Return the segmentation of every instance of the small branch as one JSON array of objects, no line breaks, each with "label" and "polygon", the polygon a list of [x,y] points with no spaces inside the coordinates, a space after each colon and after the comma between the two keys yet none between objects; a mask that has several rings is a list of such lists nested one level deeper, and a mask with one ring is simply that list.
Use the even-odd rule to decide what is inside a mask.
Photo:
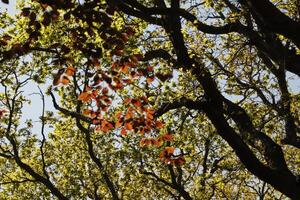
[{"label": "small branch", "polygon": [[13,156],[2,153],[0,153],[0,156],[4,158],[11,159],[13,158]]},{"label": "small branch", "polygon": [[[169,61],[170,59],[171,61],[172,57],[166,50],[162,49],[157,49],[155,50],[149,51],[145,53],[144,58],[143,57],[142,61],[147,61],[158,58],[161,58]],[[173,61],[175,61],[174,59]]]},{"label": "small branch", "polygon": [[47,178],[48,180],[49,178],[49,176],[46,170],[46,165],[45,161],[44,150],[43,151],[44,144],[46,140],[44,131],[45,127],[45,100],[44,95],[41,89],[39,88],[41,87],[38,87],[40,94],[40,95],[42,99],[42,114],[41,118],[42,124],[41,129],[42,139],[40,148],[42,160],[43,170],[44,174]]},{"label": "small branch", "polygon": [[179,99],[169,103],[165,103],[160,106],[161,107],[157,109],[154,115],[155,117],[159,117],[166,113],[167,112],[171,110],[176,109],[183,107],[200,111],[202,111],[204,106],[206,106],[206,102],[205,100],[195,101],[188,99],[184,97],[182,97]]},{"label": "small branch", "polygon": [[155,173],[142,170],[141,173],[145,175],[148,175],[154,178],[158,181],[174,189],[174,185],[171,183],[157,176]]},{"label": "small branch", "polygon": [[56,101],[54,94],[51,91],[50,94],[52,98],[53,104],[55,108],[56,109],[63,113],[64,114],[68,116],[70,116],[74,118],[79,119],[83,121],[88,123],[92,123],[92,120],[91,119],[80,114],[76,112],[70,111],[66,109],[59,106]]},{"label": "small branch", "polygon": [[12,180],[9,176],[5,175],[3,176],[9,177],[7,178],[11,180],[9,181],[0,182],[0,185],[15,184],[20,184],[28,182],[38,182],[36,180],[32,179],[25,178],[24,180]]}]

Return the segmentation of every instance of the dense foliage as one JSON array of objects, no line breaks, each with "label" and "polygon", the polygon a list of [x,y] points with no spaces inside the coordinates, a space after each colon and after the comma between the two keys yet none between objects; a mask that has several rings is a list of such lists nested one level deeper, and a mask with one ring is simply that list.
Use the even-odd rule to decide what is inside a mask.
[{"label": "dense foliage", "polygon": [[[0,77],[0,199],[225,199],[300,199],[300,112],[299,108],[300,42],[300,6],[298,0],[206,0],[200,1],[180,0],[97,0],[73,1],[57,0],[25,0],[18,3],[17,12],[11,15],[3,10],[0,17]],[[39,98],[40,104],[29,104]],[[29,106],[31,110],[29,115],[24,109]],[[36,112],[39,116],[38,121],[33,119]],[[7,0],[1,0],[5,4],[12,3]],[[33,87],[37,92],[29,94]]]}]

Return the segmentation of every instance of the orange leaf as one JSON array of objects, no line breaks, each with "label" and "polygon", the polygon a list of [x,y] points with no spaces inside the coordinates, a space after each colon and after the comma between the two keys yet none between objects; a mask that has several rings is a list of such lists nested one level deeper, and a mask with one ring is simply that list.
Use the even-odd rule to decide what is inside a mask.
[{"label": "orange leaf", "polygon": [[137,107],[141,107],[142,106],[141,102],[135,99],[134,98],[131,102]]},{"label": "orange leaf", "polygon": [[127,130],[132,130],[133,128],[132,122],[128,122],[124,124],[126,125],[125,126]]},{"label": "orange leaf", "polygon": [[91,122],[95,125],[99,125],[100,124],[100,120],[95,119]]},{"label": "orange leaf", "polygon": [[147,140],[144,138],[143,137],[140,141],[140,145],[141,147],[145,146],[145,142]]},{"label": "orange leaf", "polygon": [[154,77],[152,75],[151,77],[147,77],[146,81],[147,81],[148,84],[150,84],[154,81]]},{"label": "orange leaf", "polygon": [[84,102],[88,102],[90,99],[90,95],[86,92],[81,93],[78,97],[78,100],[80,100]]},{"label": "orange leaf", "polygon": [[101,130],[106,133],[107,132],[113,128],[113,125],[109,122],[105,120],[102,120],[101,125]]},{"label": "orange leaf", "polygon": [[124,73],[125,74],[127,74],[129,70],[129,66],[127,65],[122,65],[120,69],[120,71]]},{"label": "orange leaf", "polygon": [[132,100],[131,98],[125,98],[127,99],[123,99],[125,100],[123,101],[125,105],[129,104]]},{"label": "orange leaf", "polygon": [[108,92],[108,88],[103,88],[102,91],[103,94],[107,94]]},{"label": "orange leaf", "polygon": [[122,120],[118,120],[115,124],[115,128],[118,128],[122,126],[123,125],[123,121]]},{"label": "orange leaf", "polygon": [[148,66],[147,69],[148,72],[153,72],[153,67],[152,66]]},{"label": "orange leaf", "polygon": [[174,152],[174,147],[165,147],[165,151],[170,154],[173,154]]},{"label": "orange leaf", "polygon": [[161,121],[157,120],[156,123],[155,123],[157,128],[162,128],[163,127],[163,123]]},{"label": "orange leaf", "polygon": [[71,66],[67,67],[67,68],[65,72],[68,76],[73,76],[75,72],[75,68]]},{"label": "orange leaf", "polygon": [[159,156],[160,159],[164,159],[167,155],[167,153],[165,149],[162,151],[161,152]]},{"label": "orange leaf", "polygon": [[96,98],[98,95],[99,91],[97,90],[93,90],[91,94],[91,97],[95,99],[96,99]]},{"label": "orange leaf", "polygon": [[144,134],[145,133],[145,129],[144,128],[140,128],[139,132],[141,133],[139,134]]},{"label": "orange leaf", "polygon": [[119,67],[119,63],[115,62],[111,64],[111,68],[113,69]]},{"label": "orange leaf", "polygon": [[130,110],[126,113],[125,118],[125,120],[131,119],[134,115],[132,111]]},{"label": "orange leaf", "polygon": [[148,113],[152,115],[156,112],[152,109],[147,109],[147,113]]},{"label": "orange leaf", "polygon": [[118,112],[115,114],[115,118],[117,118],[117,119],[121,117],[122,113],[123,112]]},{"label": "orange leaf", "polygon": [[105,133],[107,133],[109,131],[108,127],[104,126],[105,127],[101,127],[101,130]]},{"label": "orange leaf", "polygon": [[154,118],[152,113],[147,112],[146,116],[148,120],[149,119],[152,120]]},{"label": "orange leaf", "polygon": [[163,135],[162,138],[164,141],[172,141],[173,140],[173,136],[172,135],[167,133],[168,134]]},{"label": "orange leaf", "polygon": [[163,142],[161,138],[160,138],[156,140],[155,139],[154,144],[158,147],[160,147],[161,146]]},{"label": "orange leaf", "polygon": [[122,81],[127,84],[129,84],[133,83],[133,80],[131,79],[123,79]]},{"label": "orange leaf", "polygon": [[123,88],[123,84],[120,82],[116,82],[114,88],[117,89],[122,89]]},{"label": "orange leaf", "polygon": [[90,115],[91,118],[93,118],[97,117],[97,114],[95,112],[91,112]]},{"label": "orange leaf", "polygon": [[90,115],[92,111],[88,109],[85,109],[83,112],[84,115]]},{"label": "orange leaf", "polygon": [[149,146],[152,142],[151,139],[146,139],[145,141],[145,145]]},{"label": "orange leaf", "polygon": [[121,135],[125,136],[127,131],[126,130],[124,127],[121,131]]},{"label": "orange leaf", "polygon": [[66,85],[70,83],[70,81],[68,77],[65,76],[64,75],[60,81],[63,85]]}]

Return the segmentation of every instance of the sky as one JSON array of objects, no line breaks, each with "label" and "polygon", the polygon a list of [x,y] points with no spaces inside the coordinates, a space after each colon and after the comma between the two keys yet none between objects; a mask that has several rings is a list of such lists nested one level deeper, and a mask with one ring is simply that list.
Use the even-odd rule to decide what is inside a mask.
[{"label": "sky", "polygon": [[12,14],[16,13],[16,5],[15,7],[16,3],[16,0],[10,0],[9,3],[10,4],[5,4],[0,1],[0,11],[2,12],[6,10],[9,12],[7,13],[14,15]]}]

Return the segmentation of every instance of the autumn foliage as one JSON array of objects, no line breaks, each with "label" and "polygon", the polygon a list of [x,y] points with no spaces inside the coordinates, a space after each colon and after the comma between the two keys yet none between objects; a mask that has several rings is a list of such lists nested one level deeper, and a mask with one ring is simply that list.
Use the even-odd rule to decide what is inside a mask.
[{"label": "autumn foliage", "polygon": [[[268,199],[299,198],[300,100],[298,85],[300,73],[300,23],[299,4],[295,1],[271,0],[219,0],[190,1],[169,0],[115,0],[111,1],[101,0],[27,0],[19,2],[15,14],[0,10],[0,199],[36,199],[126,199]],[[13,4],[7,0],[2,0],[2,5],[10,9]]]}]

